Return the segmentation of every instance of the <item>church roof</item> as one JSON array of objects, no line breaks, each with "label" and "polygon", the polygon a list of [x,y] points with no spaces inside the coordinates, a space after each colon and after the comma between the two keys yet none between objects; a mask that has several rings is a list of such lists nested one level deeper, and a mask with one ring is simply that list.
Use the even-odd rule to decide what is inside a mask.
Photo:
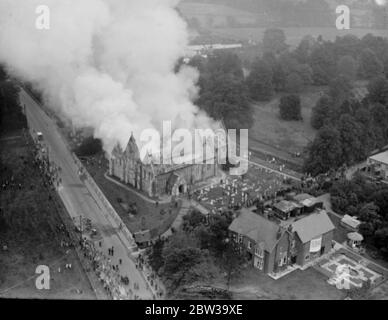
[{"label": "church roof", "polygon": [[123,153],[122,149],[119,143],[117,143],[113,149],[112,151],[112,155],[115,157],[121,157]]},{"label": "church roof", "polygon": [[125,155],[128,157],[139,159],[140,157],[139,149],[138,148],[136,141],[133,135],[133,133],[132,132],[126,148],[125,151]]}]

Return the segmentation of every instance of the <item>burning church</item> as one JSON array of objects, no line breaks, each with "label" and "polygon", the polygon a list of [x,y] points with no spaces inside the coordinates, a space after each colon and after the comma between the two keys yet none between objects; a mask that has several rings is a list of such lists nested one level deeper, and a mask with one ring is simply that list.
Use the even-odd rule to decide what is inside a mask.
[{"label": "burning church", "polygon": [[142,160],[135,138],[132,134],[124,151],[118,143],[113,150],[109,162],[109,174],[123,182],[141,191],[145,192],[148,196],[153,197],[167,195],[172,195],[176,196],[187,192],[190,187],[196,184],[217,176],[219,162],[215,159],[218,154],[217,149],[213,156],[212,162],[204,160],[201,164],[196,161],[190,161],[180,164],[162,164],[157,160],[156,156],[149,153]]}]

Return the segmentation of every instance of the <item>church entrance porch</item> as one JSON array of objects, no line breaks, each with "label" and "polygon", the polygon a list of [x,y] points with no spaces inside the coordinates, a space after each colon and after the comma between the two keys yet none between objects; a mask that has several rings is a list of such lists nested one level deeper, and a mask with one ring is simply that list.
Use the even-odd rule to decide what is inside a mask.
[{"label": "church entrance porch", "polygon": [[172,195],[173,196],[179,196],[185,194],[187,191],[187,184],[184,178],[184,177],[177,173],[173,173],[170,177],[167,182],[167,193]]},{"label": "church entrance porch", "polygon": [[182,184],[183,185],[180,185],[178,189],[179,193],[180,194],[184,194],[185,192],[186,186]]}]

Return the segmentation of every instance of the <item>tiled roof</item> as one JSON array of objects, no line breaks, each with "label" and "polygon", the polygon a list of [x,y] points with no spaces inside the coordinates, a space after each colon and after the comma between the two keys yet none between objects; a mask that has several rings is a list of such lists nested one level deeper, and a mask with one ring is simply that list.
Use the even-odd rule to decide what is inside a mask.
[{"label": "tiled roof", "polygon": [[286,213],[290,212],[295,209],[299,207],[299,205],[294,202],[285,200],[283,200],[274,204],[273,207],[281,211]]},{"label": "tiled roof", "polygon": [[251,239],[257,243],[264,243],[264,247],[267,252],[272,252],[278,242],[277,235],[280,228],[277,224],[247,209],[243,208],[240,214],[232,223],[229,227],[229,230],[245,236]]},{"label": "tiled roof", "polygon": [[335,227],[327,214],[323,209],[317,213],[313,213],[296,221],[292,225],[293,231],[297,233],[301,241],[304,243],[308,242],[322,235],[335,229]]},{"label": "tiled roof", "polygon": [[376,154],[368,158],[373,161],[378,162],[385,164],[388,164],[388,151],[387,151]]}]

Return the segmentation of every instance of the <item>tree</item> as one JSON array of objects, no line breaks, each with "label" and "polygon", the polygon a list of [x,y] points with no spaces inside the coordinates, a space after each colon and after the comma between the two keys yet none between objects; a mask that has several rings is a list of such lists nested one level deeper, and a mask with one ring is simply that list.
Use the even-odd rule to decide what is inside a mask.
[{"label": "tree", "polygon": [[223,50],[219,50],[209,57],[205,72],[206,72],[208,76],[222,75],[225,76],[232,76],[239,80],[243,80],[244,78],[243,70],[242,66],[242,62],[239,57],[235,54],[228,51]]},{"label": "tree", "polygon": [[388,139],[388,129],[386,125],[388,122],[388,112],[387,108],[383,105],[379,103],[378,103],[371,105],[370,111],[372,118],[374,130],[375,131],[376,143],[378,147],[382,147],[387,143]]},{"label": "tree", "polygon": [[280,117],[284,120],[301,120],[303,119],[301,113],[301,104],[300,97],[297,95],[286,95],[288,96],[283,96],[280,100],[279,108],[280,112]]},{"label": "tree", "polygon": [[152,268],[155,272],[158,272],[160,268],[164,265],[164,259],[163,254],[164,242],[160,240],[158,240],[153,246],[151,252],[151,254],[149,256],[149,261]]},{"label": "tree", "polygon": [[173,248],[168,252],[164,254],[165,258],[165,262],[163,268],[163,272],[169,281],[170,280],[172,283],[172,288],[175,289],[181,285],[188,282],[193,280],[188,276],[190,270],[196,265],[201,262],[202,253],[200,249],[191,247],[185,248]]},{"label": "tree", "polygon": [[333,114],[332,102],[329,96],[325,95],[321,97],[320,97],[316,104],[313,108],[312,110],[311,123],[312,127],[318,130],[319,129],[330,122],[330,120]]},{"label": "tree", "polygon": [[304,37],[297,47],[294,52],[296,57],[301,64],[308,64],[310,56],[310,55],[315,44],[316,43],[314,38],[310,35]]},{"label": "tree", "polygon": [[381,75],[376,77],[375,77],[369,81],[368,87],[368,98],[373,102],[382,104],[388,107],[388,79]]},{"label": "tree", "polygon": [[324,85],[328,84],[335,74],[336,65],[336,61],[334,47],[332,43],[324,42],[314,48],[311,54],[310,59],[310,65],[312,69],[313,73],[313,80],[315,84],[320,85]]},{"label": "tree", "polygon": [[351,56],[349,55],[345,55],[347,56],[342,56],[339,60],[337,64],[337,70],[339,75],[344,77],[345,78],[351,83],[355,81],[356,80],[357,72],[357,63],[355,59]]},{"label": "tree", "polygon": [[267,101],[271,99],[274,90],[272,81],[273,79],[273,72],[269,65],[264,61],[258,58],[253,64],[251,72],[246,81],[249,92],[252,99],[260,101]]},{"label": "tree", "polygon": [[241,254],[240,253],[239,249],[235,242],[229,240],[225,241],[226,245],[226,249],[224,250],[223,259],[223,264],[226,270],[227,276],[227,286],[229,291],[230,285],[230,283],[233,277],[237,277],[241,271],[243,267],[243,266],[246,262],[246,257]]},{"label": "tree", "polygon": [[359,160],[363,159],[366,153],[366,146],[362,146],[360,136],[362,134],[362,130],[361,126],[357,122],[351,114],[345,114],[340,117],[338,124],[338,131],[340,135],[343,152],[343,159],[345,163],[349,165],[354,163]]},{"label": "tree", "polygon": [[293,72],[287,76],[286,81],[285,88],[286,92],[291,93],[300,93],[303,87],[303,83],[304,84],[302,79],[297,73]]},{"label": "tree", "polygon": [[264,33],[263,40],[263,48],[265,52],[271,52],[275,54],[279,54],[285,51],[288,47],[286,43],[286,37],[284,31],[281,29],[274,28],[272,29],[266,29]]},{"label": "tree", "polygon": [[374,77],[376,77],[382,74],[383,70],[383,66],[382,62],[378,59],[375,53],[375,52],[368,48],[365,48],[361,53],[359,67],[359,71],[360,75],[366,79],[370,79]]},{"label": "tree", "polygon": [[265,52],[263,55],[263,61],[271,68],[272,72],[272,82],[273,86],[276,91],[280,91],[284,90],[286,77],[286,72],[284,69],[282,62],[271,52]]},{"label": "tree", "polygon": [[221,215],[217,215],[213,216],[211,221],[208,226],[204,226],[199,228],[196,233],[197,237],[201,244],[201,249],[207,249],[214,253],[216,257],[222,257],[223,253],[224,253],[227,246],[225,240],[228,239],[228,235],[229,233],[228,228],[232,221],[232,217],[228,214],[225,213]]},{"label": "tree", "polygon": [[335,127],[331,126],[324,126],[319,130],[317,135],[312,143],[310,143],[307,149],[308,151],[308,157],[305,162],[304,166],[306,172],[311,173],[314,177],[320,173],[325,173],[332,169],[339,168],[342,164],[343,154],[340,135],[338,131]]},{"label": "tree", "polygon": [[352,86],[349,80],[345,76],[339,75],[339,76],[335,78],[329,82],[329,96],[330,96],[333,103],[338,106],[342,104],[343,104],[343,102],[351,98],[353,94],[352,91]]},{"label": "tree", "polygon": [[229,75],[214,75],[204,81],[203,86],[200,92],[200,96],[197,102],[200,108],[204,110],[211,117],[216,120],[223,120],[227,128],[236,129],[246,129],[251,127],[253,123],[252,114],[252,108],[247,98],[247,93],[243,82]]},{"label": "tree", "polygon": [[100,139],[96,139],[92,137],[87,137],[89,138],[84,139],[81,144],[75,151],[75,152],[78,156],[88,157],[86,156],[92,156],[101,152],[102,152],[102,143]]},{"label": "tree", "polygon": [[383,227],[385,228],[378,229],[375,233],[375,237],[374,241],[376,246],[385,257],[388,257],[388,227]]},{"label": "tree", "polygon": [[192,210],[189,214],[183,217],[183,229],[185,232],[189,232],[200,226],[204,221],[204,217],[205,218],[203,214],[197,210]]}]

